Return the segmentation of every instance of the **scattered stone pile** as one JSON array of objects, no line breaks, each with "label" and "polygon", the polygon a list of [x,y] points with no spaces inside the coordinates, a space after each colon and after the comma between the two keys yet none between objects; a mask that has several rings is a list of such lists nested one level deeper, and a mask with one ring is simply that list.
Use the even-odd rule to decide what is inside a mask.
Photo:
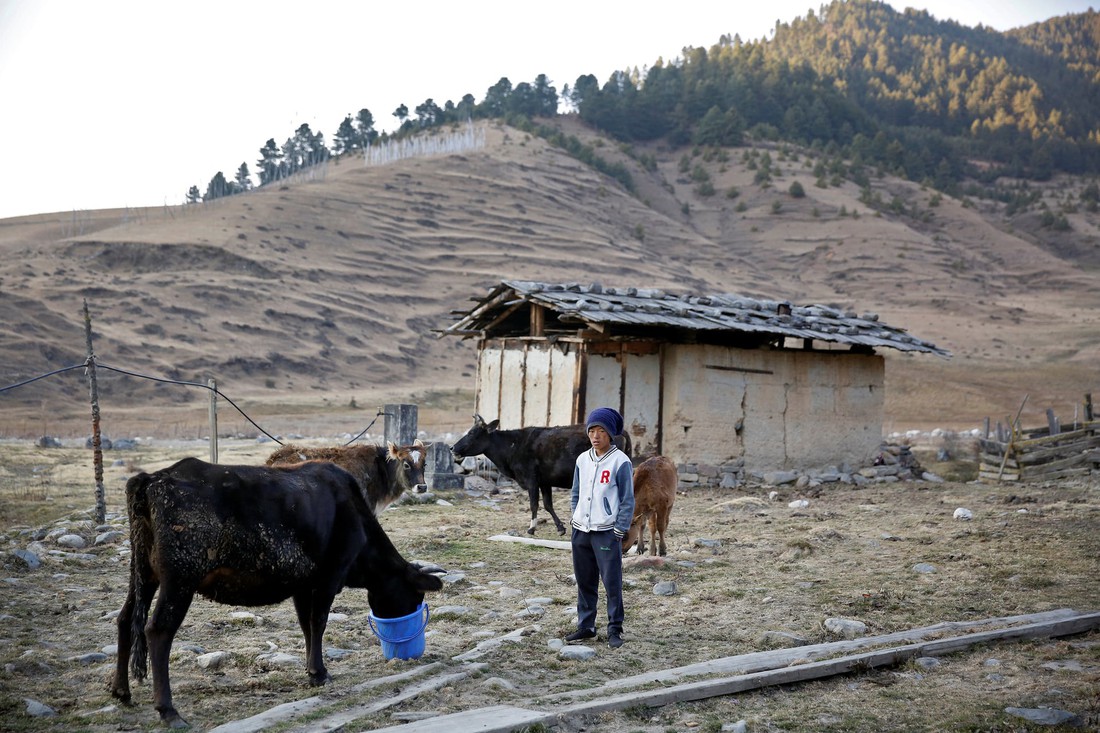
[{"label": "scattered stone pile", "polygon": [[[941,477],[923,469],[918,459],[907,444],[883,443],[871,465],[857,468],[844,464],[813,470],[791,470],[758,472],[746,470],[743,460],[721,465],[686,463],[677,466],[680,490],[698,488],[737,489],[748,483],[755,483],[776,486],[792,484],[799,490],[811,490],[830,483],[842,483],[856,485],[909,481],[944,482]],[[478,476],[493,482],[504,480],[491,462],[483,456],[465,458],[458,470],[468,476]]]}]

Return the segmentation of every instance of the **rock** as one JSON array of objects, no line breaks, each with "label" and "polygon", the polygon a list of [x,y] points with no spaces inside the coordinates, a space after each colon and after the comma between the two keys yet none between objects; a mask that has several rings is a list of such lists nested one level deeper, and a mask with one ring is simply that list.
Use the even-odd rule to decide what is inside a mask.
[{"label": "rock", "polygon": [[953,514],[953,518],[957,520],[963,520],[968,521],[973,518],[973,512],[965,507],[960,507],[956,508]]},{"label": "rock", "polygon": [[94,652],[66,658],[65,661],[70,662],[77,662],[85,666],[105,662],[108,658],[107,654],[100,652]]},{"label": "rock", "polygon": [[757,644],[768,649],[797,647],[808,644],[807,640],[794,634],[778,631],[765,631],[757,638]]},{"label": "rock", "polygon": [[596,656],[596,651],[590,647],[579,645],[565,645],[560,650],[558,654],[559,658],[572,661],[585,661]]},{"label": "rock", "polygon": [[762,478],[765,484],[776,486],[791,483],[797,481],[799,477],[798,473],[791,471],[773,471],[764,473]]},{"label": "rock", "polygon": [[914,660],[916,664],[924,669],[932,669],[939,666],[941,663],[939,659],[934,657],[919,657]]},{"label": "rock", "polygon": [[810,502],[805,499],[798,499],[788,503],[788,507],[793,509],[797,509],[804,508],[808,507]]},{"label": "rock", "polygon": [[98,546],[101,545],[115,542],[125,536],[121,531],[111,530],[113,531],[107,531],[100,534],[95,538],[94,545]]},{"label": "rock", "polygon": [[350,650],[332,647],[323,650],[325,659],[338,660],[355,654],[355,650]]},{"label": "rock", "polygon": [[727,723],[722,725],[721,729],[722,733],[747,733],[747,721],[743,719],[732,723]]},{"label": "rock", "polygon": [[40,448],[61,448],[62,444],[60,440],[52,436],[43,436],[36,440],[36,446]]},{"label": "rock", "polygon": [[230,659],[230,653],[223,651],[219,651],[202,654],[196,657],[196,664],[201,668],[215,671],[223,667],[226,662]]},{"label": "rock", "polygon": [[56,543],[60,546],[67,547],[74,549],[83,549],[86,545],[86,541],[79,535],[69,533],[71,534],[63,534],[56,539]]},{"label": "rock", "polygon": [[265,653],[261,654],[256,657],[257,661],[261,661],[273,665],[278,666],[301,665],[301,660],[296,656],[291,654],[280,652],[274,652],[272,653]]},{"label": "rock", "polygon": [[26,706],[26,713],[32,717],[47,717],[57,715],[57,711],[50,707],[33,699],[24,698],[24,702]]},{"label": "rock", "polygon": [[38,568],[42,564],[37,554],[28,550],[14,550],[11,554],[23,561],[29,569],[33,570]]},{"label": "rock", "polygon": [[825,629],[831,633],[845,638],[852,639],[859,637],[866,633],[867,627],[865,623],[857,620],[834,618],[827,618],[824,622]]},{"label": "rock", "polygon": [[931,574],[936,572],[935,566],[928,563],[918,563],[912,566],[912,570],[917,573],[926,574]]},{"label": "rock", "polygon": [[1006,707],[1004,712],[1041,725],[1077,724],[1079,720],[1078,716],[1068,711],[1052,708],[1028,708]]},{"label": "rock", "polygon": [[248,624],[256,626],[264,625],[264,617],[245,611],[236,611],[229,614],[230,618],[234,623],[241,624]]},{"label": "rock", "polygon": [[666,596],[672,596],[677,594],[678,590],[675,581],[663,581],[654,585],[653,592],[655,595]]}]

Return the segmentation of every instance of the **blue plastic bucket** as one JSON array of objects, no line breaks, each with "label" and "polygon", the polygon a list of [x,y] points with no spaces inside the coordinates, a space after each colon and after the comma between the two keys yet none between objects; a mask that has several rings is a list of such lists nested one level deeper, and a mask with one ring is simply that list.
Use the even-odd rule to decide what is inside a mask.
[{"label": "blue plastic bucket", "polygon": [[422,602],[415,612],[405,616],[396,618],[380,618],[370,612],[368,619],[372,630],[379,639],[386,659],[410,659],[419,658],[425,651],[425,630],[430,616],[427,604]]}]

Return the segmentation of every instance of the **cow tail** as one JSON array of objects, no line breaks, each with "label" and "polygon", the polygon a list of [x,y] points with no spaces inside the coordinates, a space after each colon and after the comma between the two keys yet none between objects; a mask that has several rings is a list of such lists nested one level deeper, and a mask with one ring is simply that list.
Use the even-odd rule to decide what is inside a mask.
[{"label": "cow tail", "polygon": [[148,488],[154,477],[146,473],[140,473],[127,481],[127,502],[131,541],[131,565],[129,593],[132,601],[131,628],[132,648],[130,662],[131,672],[135,680],[144,680],[147,672],[147,643],[145,632],[148,610],[151,600],[143,597],[147,584],[146,580],[152,576],[151,555],[153,541],[152,520],[148,498]]}]

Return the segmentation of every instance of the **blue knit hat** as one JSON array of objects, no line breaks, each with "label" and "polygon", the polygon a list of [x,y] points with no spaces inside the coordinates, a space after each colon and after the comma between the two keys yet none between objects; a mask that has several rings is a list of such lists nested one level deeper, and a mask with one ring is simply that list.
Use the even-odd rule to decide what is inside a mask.
[{"label": "blue knit hat", "polygon": [[609,435],[613,437],[621,434],[623,427],[623,417],[619,412],[611,408],[605,407],[602,407],[592,410],[588,417],[586,424],[586,430],[596,425],[603,427]]}]

